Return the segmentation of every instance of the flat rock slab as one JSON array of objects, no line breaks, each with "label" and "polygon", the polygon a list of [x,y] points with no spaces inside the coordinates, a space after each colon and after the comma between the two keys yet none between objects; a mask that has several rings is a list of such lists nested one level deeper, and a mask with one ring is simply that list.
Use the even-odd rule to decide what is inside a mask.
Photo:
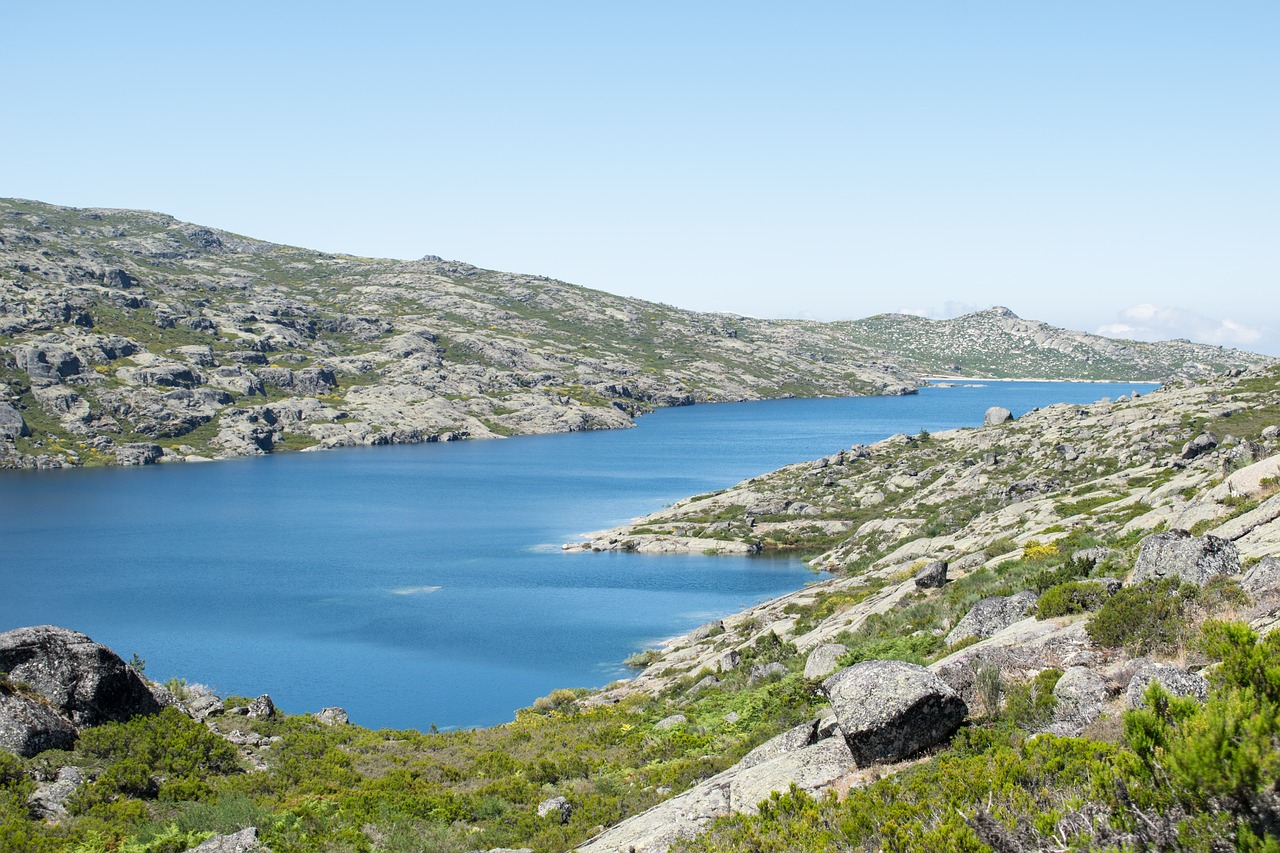
[{"label": "flat rock slab", "polygon": [[733,771],[727,771],[703,782],[693,788],[642,813],[630,817],[576,848],[584,853],[664,853],[678,840],[695,836],[714,819],[730,813],[730,785]]},{"label": "flat rock slab", "polygon": [[826,680],[822,686],[836,714],[839,727],[858,766],[900,760],[947,740],[961,724],[968,712],[967,706],[957,693],[940,678],[921,666],[899,661],[867,661],[842,670]]},{"label": "flat rock slab", "polygon": [[786,792],[793,783],[802,790],[811,793],[827,788],[856,768],[853,756],[844,738],[833,737],[781,755],[771,760],[743,769],[736,773],[730,785],[730,806],[733,811],[750,814],[756,813],[760,802],[767,799],[774,792]]}]

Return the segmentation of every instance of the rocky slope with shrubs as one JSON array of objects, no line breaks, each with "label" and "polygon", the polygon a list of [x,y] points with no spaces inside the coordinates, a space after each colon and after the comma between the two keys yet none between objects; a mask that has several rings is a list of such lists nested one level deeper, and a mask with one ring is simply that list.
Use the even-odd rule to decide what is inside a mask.
[{"label": "rocky slope with shrubs", "polygon": [[[1059,352],[1047,337],[1006,349],[1019,355],[1009,360],[985,337],[908,333],[902,346],[857,324],[755,319],[729,314],[704,314],[602,293],[542,277],[497,272],[430,256],[414,262],[360,258],[277,245],[143,211],[69,208],[11,199],[0,201],[0,467],[53,467],[205,459],[289,450],[628,427],[634,416],[660,406],[769,397],[908,393],[942,360],[990,375],[1074,375],[1132,379],[1198,375],[1207,369],[1261,364],[1262,356],[1183,344],[1125,344],[1087,336],[1089,345]],[[1057,374],[1042,368],[1028,353],[1052,353]],[[980,354],[971,359],[953,355],[955,347]],[[932,341],[947,345],[930,357]]]},{"label": "rocky slope with shrubs", "polygon": [[[221,699],[192,684],[149,685],[158,707],[78,721],[66,667],[31,660],[100,660],[86,637],[46,628],[0,634],[0,661],[11,670],[0,685],[0,729],[13,756],[0,752],[0,835],[19,849],[180,850],[196,845],[265,845],[272,850],[567,850],[607,851],[856,850],[1273,849],[1280,827],[1280,586],[1280,371],[1268,369],[1172,386],[1142,397],[1050,408],[1011,421],[995,410],[984,428],[913,436],[850,448],[691,500],[595,541],[602,547],[735,547],[728,543],[803,550],[835,575],[636,655],[637,677],[600,691],[558,690],[497,728],[459,732],[374,732],[349,723],[338,708],[286,716],[265,697]],[[42,713],[59,741],[11,739],[18,726],[41,726]],[[77,652],[33,656],[33,636]]]}]

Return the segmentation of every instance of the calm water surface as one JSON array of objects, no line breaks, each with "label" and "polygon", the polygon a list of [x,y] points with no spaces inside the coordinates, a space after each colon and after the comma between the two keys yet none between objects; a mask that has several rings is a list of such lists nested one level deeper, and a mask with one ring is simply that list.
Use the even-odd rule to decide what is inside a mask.
[{"label": "calm water surface", "polygon": [[0,630],[45,622],[79,629],[125,656],[138,652],[152,678],[185,677],[237,695],[271,694],[277,704],[294,713],[340,704],[362,726],[406,728],[489,725],[511,719],[514,710],[561,686],[598,686],[628,674],[619,661],[649,643],[796,588],[816,577],[796,559],[560,553],[559,545],[582,532],[613,526],[694,493],[725,487],[744,478],[888,435],[978,425],[990,404],[1021,412],[1055,402],[1088,402],[1154,386],[1140,384],[992,383],[978,387],[928,388],[910,397],[768,401],[662,410],[641,418],[635,430],[297,454],[196,465],[44,472],[0,472]]}]

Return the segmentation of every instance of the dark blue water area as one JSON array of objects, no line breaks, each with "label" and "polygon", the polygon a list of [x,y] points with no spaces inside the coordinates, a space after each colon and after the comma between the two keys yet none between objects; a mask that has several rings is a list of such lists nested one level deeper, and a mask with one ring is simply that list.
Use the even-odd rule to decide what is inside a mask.
[{"label": "dark blue water area", "polygon": [[136,651],[154,679],[181,677],[239,695],[270,694],[285,710],[298,713],[340,704],[362,726],[421,729],[496,724],[556,687],[599,686],[629,674],[620,661],[647,645],[817,579],[798,559],[562,553],[560,543],[781,466],[895,434],[978,425],[988,405],[1003,405],[1017,414],[1055,402],[1091,402],[1153,385],[1000,382],[971,387],[931,388],[907,397],[789,400],[667,409],[645,416],[630,430],[429,445],[369,448],[151,468],[2,473],[0,482],[0,629],[48,623],[75,628],[127,656]]}]

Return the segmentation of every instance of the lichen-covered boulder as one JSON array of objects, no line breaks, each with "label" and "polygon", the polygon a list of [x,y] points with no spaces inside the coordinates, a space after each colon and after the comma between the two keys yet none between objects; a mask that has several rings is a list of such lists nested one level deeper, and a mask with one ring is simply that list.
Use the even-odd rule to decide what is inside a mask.
[{"label": "lichen-covered boulder", "polygon": [[968,712],[966,704],[957,693],[937,676],[921,666],[899,661],[866,661],[837,672],[822,684],[836,714],[839,728],[858,766],[899,760],[946,741],[960,725]]},{"label": "lichen-covered boulder", "polygon": [[1008,408],[997,406],[992,406],[985,411],[984,418],[984,426],[996,426],[1014,419],[1012,413]]},{"label": "lichen-covered boulder", "polygon": [[30,757],[48,749],[71,749],[78,734],[73,726],[48,705],[16,692],[0,689],[0,748],[24,757]]},{"label": "lichen-covered boulder", "polygon": [[1177,529],[1151,535],[1143,541],[1129,582],[1135,584],[1148,579],[1173,578],[1203,586],[1210,578],[1221,575],[1235,575],[1240,573],[1240,555],[1234,543],[1212,535],[1197,537],[1184,530]]},{"label": "lichen-covered boulder", "polygon": [[572,816],[573,806],[565,796],[558,796],[541,801],[537,807],[537,815],[541,818],[551,817],[556,822],[563,824],[568,822]]},{"label": "lichen-covered boulder", "polygon": [[829,643],[819,645],[812,650],[807,659],[803,675],[807,679],[817,679],[824,678],[834,672],[838,665],[839,659],[848,652],[848,648],[839,644]]},{"label": "lichen-covered boulder", "polygon": [[737,764],[738,769],[745,769],[774,759],[786,754],[811,745],[817,738],[817,729],[819,721],[815,719],[801,724],[778,735],[750,750]]},{"label": "lichen-covered boulder", "polygon": [[27,683],[77,728],[109,721],[125,721],[137,715],[157,713],[162,707],[137,673],[108,648],[94,642],[87,635],[59,627],[46,625],[11,630],[0,634],[0,671],[7,671],[13,680]]},{"label": "lichen-covered boulder", "polygon": [[916,587],[921,589],[940,588],[947,582],[948,564],[946,560],[934,560],[925,565],[916,575],[914,579]]},{"label": "lichen-covered boulder", "polygon": [[1037,603],[1038,598],[1034,592],[1025,590],[1011,596],[996,596],[980,600],[956,625],[945,639],[946,645],[953,645],[970,637],[987,638],[1027,617]]},{"label": "lichen-covered boulder", "polygon": [[1265,557],[1249,569],[1240,581],[1241,587],[1252,595],[1257,596],[1280,591],[1280,559],[1273,557]]},{"label": "lichen-covered boulder", "polygon": [[1208,683],[1201,675],[1191,673],[1173,664],[1148,664],[1136,672],[1130,680],[1125,692],[1126,706],[1131,709],[1145,707],[1144,695],[1151,682],[1158,682],[1164,690],[1174,696],[1195,698],[1203,703],[1208,697]]}]

